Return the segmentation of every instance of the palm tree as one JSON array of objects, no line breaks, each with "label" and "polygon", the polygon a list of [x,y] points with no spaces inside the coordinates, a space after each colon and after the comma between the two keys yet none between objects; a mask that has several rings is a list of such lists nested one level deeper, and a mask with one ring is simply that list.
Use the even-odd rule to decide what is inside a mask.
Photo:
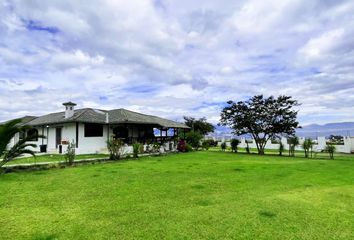
[{"label": "palm tree", "polygon": [[27,143],[28,141],[32,141],[38,138],[44,138],[40,134],[39,136],[35,135],[28,135],[22,138],[9,149],[6,148],[12,139],[16,134],[24,131],[30,127],[26,126],[19,126],[21,119],[16,119],[8,122],[0,126],[0,158],[2,158],[2,161],[0,161],[0,167],[17,157],[23,154],[29,154],[35,156],[35,152],[27,148],[31,147],[35,148],[38,145],[31,143]]}]

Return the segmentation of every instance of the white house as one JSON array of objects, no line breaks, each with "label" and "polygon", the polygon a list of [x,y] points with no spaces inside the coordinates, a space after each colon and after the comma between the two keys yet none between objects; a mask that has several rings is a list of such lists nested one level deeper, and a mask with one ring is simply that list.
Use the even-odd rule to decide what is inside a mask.
[{"label": "white house", "polygon": [[138,113],[124,109],[105,110],[91,109],[93,108],[74,109],[76,104],[72,102],[63,103],[66,111],[60,112],[52,113],[38,117],[24,117],[22,124],[34,127],[25,133],[17,134],[12,141],[11,146],[15,143],[25,134],[37,134],[44,135],[46,138],[38,138],[34,143],[38,145],[36,151],[52,153],[62,153],[66,150],[68,143],[74,142],[76,146],[76,153],[80,154],[91,153],[107,153],[107,140],[113,137],[122,139],[128,146],[134,142],[138,142],[142,143],[159,141],[165,143],[173,140],[178,131],[184,131],[190,127],[183,124],[173,121],[155,116]]}]

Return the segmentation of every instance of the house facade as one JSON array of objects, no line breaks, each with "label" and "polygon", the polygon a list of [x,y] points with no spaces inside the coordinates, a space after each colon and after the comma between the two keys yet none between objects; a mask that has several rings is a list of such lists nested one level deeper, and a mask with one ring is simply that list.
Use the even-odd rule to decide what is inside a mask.
[{"label": "house facade", "polygon": [[11,144],[15,144],[24,134],[37,134],[45,136],[45,138],[38,138],[33,142],[38,146],[34,150],[39,152],[56,153],[64,153],[69,143],[74,142],[77,154],[101,153],[108,153],[107,141],[113,138],[119,138],[126,144],[127,152],[131,151],[131,143],[138,142],[143,144],[157,142],[163,143],[163,149],[173,150],[175,147],[175,137],[179,132],[188,130],[189,127],[181,123],[155,116],[138,113],[124,109],[102,110],[89,108],[75,109],[76,104],[71,102],[63,103],[66,111],[53,113],[38,117],[26,117],[22,124],[33,127],[26,132],[17,134],[14,138]]}]

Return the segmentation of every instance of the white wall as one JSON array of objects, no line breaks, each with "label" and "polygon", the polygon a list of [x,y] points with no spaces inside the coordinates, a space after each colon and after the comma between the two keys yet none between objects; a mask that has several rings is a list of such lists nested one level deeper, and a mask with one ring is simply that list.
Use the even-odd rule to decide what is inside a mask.
[{"label": "white wall", "polygon": [[[107,143],[108,137],[107,126],[103,125],[103,136],[101,137],[85,137],[84,134],[84,125],[83,123],[79,123],[79,140],[77,152],[78,154],[91,153],[102,153],[107,152]],[[74,136],[75,136],[76,126],[74,126]],[[75,137],[74,139],[75,142]]]},{"label": "white wall", "polygon": [[[60,147],[56,148],[56,128],[61,126],[62,130],[62,141],[72,142],[76,142],[76,123],[67,123],[63,124],[51,125],[48,127],[44,127],[42,132],[42,127],[36,127],[38,134],[46,136],[44,139],[40,138],[36,141],[30,142],[28,143],[33,143],[37,145],[37,148],[30,148],[38,153],[40,150],[40,145],[47,145],[47,153],[54,154],[59,154],[59,148]],[[78,148],[76,148],[76,154],[81,154],[108,153],[107,145],[107,141],[113,134],[113,128],[108,129],[107,125],[103,126],[103,137],[84,137],[84,123],[79,123],[78,140]],[[139,136],[138,129],[139,128],[135,127],[130,130],[129,134],[135,137]],[[7,147],[12,147],[19,139],[19,135],[18,132]],[[123,151],[127,154],[131,154],[133,151],[132,146],[127,145]],[[164,153],[164,149],[169,150],[169,143],[165,143],[164,147],[162,146],[160,150]],[[67,149],[67,145],[62,145],[62,151],[64,154]],[[177,147],[172,143],[173,151]]]},{"label": "white wall", "polygon": [[[336,149],[336,152],[345,153],[349,153],[354,152],[354,137],[344,137],[344,145],[335,145]],[[318,137],[316,141],[318,143],[313,146],[314,151],[321,151],[325,149],[326,145],[326,141],[325,137]],[[269,140],[266,145],[265,149],[271,149],[275,150],[279,149],[279,144],[272,144],[270,140]],[[289,145],[286,138],[281,138],[281,142],[283,143],[284,147],[285,150],[289,150]],[[246,148],[247,144],[246,143],[246,139],[244,138],[240,138],[241,142],[238,147],[241,148]],[[301,146],[305,138],[299,138],[299,140],[300,144],[296,146],[295,150],[304,150]],[[254,139],[253,142],[248,144],[250,148],[257,148]],[[227,146],[230,146],[230,142],[228,141],[226,142]]]}]

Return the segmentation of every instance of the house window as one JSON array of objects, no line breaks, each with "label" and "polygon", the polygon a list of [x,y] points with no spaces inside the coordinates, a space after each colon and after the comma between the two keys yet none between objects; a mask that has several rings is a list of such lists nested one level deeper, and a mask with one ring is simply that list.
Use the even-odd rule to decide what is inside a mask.
[{"label": "house window", "polygon": [[32,139],[30,140],[32,141],[38,141],[38,130],[34,128],[27,131],[27,137]]},{"label": "house window", "polygon": [[101,124],[89,123],[85,123],[84,128],[84,136],[87,137],[102,137],[103,135],[103,125]]}]

